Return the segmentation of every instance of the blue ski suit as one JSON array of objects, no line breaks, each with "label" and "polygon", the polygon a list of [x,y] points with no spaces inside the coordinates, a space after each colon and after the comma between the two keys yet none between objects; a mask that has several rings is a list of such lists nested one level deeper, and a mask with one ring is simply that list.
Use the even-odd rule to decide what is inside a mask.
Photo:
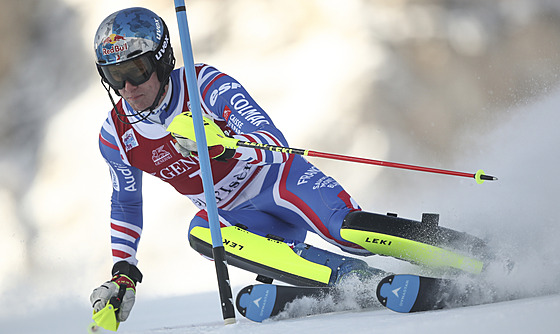
[{"label": "blue ski suit", "polygon": [[[232,159],[225,161],[211,160],[215,194],[221,227],[242,224],[252,232],[261,235],[273,234],[284,238],[288,244],[304,242],[307,232],[312,232],[345,251],[357,254],[371,254],[358,246],[342,240],[339,233],[344,217],[350,212],[360,210],[358,205],[336,180],[326,175],[302,157],[250,148],[239,147]],[[134,265],[138,262],[136,255],[143,227],[142,206],[142,173],[150,174],[170,184],[180,193],[188,197],[200,210],[191,221],[190,230],[195,226],[209,227],[198,159],[194,156],[185,158],[175,148],[172,136],[166,130],[173,117],[190,108],[184,67],[173,71],[169,82],[170,86],[162,104],[146,119],[134,124],[124,124],[112,109],[100,130],[99,143],[100,150],[109,167],[113,187],[110,218],[112,255],[114,263],[124,260]],[[215,121],[227,135],[242,140],[287,147],[287,141],[268,115],[253,99],[238,81],[211,66],[197,63],[196,70],[202,108],[204,114]],[[116,105],[120,113],[132,114],[131,106],[122,98]],[[134,121],[137,116],[129,116],[128,121]]]}]

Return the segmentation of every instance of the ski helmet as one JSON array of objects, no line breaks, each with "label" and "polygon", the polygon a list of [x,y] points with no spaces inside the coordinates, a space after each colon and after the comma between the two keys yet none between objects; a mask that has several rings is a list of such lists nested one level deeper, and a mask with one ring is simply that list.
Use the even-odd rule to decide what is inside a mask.
[{"label": "ski helmet", "polygon": [[110,15],[102,21],[95,35],[94,45],[96,56],[96,64],[102,82],[112,99],[107,83],[119,95],[118,90],[124,88],[126,80],[136,86],[146,82],[155,71],[161,84],[158,95],[149,110],[153,110],[158,104],[175,64],[175,60],[170,42],[168,29],[164,21],[158,15],[145,8],[135,7],[118,11]]}]

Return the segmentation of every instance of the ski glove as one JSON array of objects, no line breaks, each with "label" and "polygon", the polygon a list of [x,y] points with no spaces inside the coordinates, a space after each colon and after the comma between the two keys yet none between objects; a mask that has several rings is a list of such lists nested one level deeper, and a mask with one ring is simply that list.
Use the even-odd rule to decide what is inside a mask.
[{"label": "ski glove", "polygon": [[90,297],[90,301],[94,310],[94,314],[103,309],[113,297],[117,297],[120,289],[125,289],[125,293],[121,300],[121,302],[116,315],[118,321],[125,321],[128,317],[134,304],[135,300],[136,284],[142,280],[142,275],[136,266],[132,265],[125,261],[119,261],[113,267],[112,272],[113,276],[111,280],[104,283],[99,287],[94,289]]},{"label": "ski glove", "polygon": [[[180,135],[174,134],[175,142],[175,146],[178,152],[185,157],[198,156],[197,150],[197,146],[196,142]],[[226,161],[234,156],[235,152],[235,149],[230,149],[225,147],[221,145],[209,146],[208,150],[210,158],[220,161]]]}]

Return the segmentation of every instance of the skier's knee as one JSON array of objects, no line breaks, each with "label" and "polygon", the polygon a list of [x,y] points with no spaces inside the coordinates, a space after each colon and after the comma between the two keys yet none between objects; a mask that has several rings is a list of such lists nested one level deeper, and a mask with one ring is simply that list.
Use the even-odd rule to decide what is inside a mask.
[{"label": "skier's knee", "polygon": [[188,233],[188,238],[190,243],[191,239],[191,235],[192,229],[196,227],[200,227],[209,228],[209,223],[207,218],[208,216],[206,210],[203,209],[198,212],[193,218],[190,223]]}]

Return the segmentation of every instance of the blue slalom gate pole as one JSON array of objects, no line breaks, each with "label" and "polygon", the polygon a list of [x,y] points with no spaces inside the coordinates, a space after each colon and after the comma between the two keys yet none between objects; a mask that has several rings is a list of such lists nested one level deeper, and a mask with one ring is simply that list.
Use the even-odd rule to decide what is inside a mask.
[{"label": "blue slalom gate pole", "polygon": [[212,175],[205,131],[203,121],[202,111],[193,54],[186,12],[186,8],[184,0],[174,0],[175,8],[178,22],[184,65],[186,71],[187,87],[190,100],[194,126],[202,179],[213,249],[213,255],[216,271],[224,323],[229,324],[235,323],[235,313],[231,288],[219,222]]}]

